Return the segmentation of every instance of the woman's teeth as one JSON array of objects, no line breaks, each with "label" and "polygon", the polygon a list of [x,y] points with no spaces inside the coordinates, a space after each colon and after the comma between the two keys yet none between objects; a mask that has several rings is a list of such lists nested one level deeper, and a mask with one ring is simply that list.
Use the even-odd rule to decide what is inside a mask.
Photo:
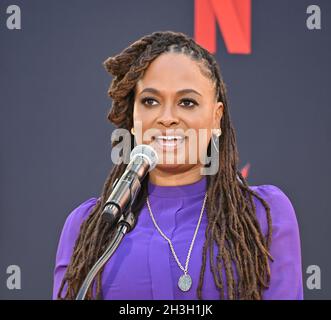
[{"label": "woman's teeth", "polygon": [[175,146],[184,140],[184,137],[182,136],[158,136],[154,138],[160,145],[165,146]]}]

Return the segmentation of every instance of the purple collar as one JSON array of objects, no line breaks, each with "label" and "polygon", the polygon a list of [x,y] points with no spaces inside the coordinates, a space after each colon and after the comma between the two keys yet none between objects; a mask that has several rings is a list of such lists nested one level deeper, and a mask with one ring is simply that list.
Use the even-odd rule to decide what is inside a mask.
[{"label": "purple collar", "polygon": [[207,180],[206,176],[202,176],[202,179],[194,183],[185,185],[173,186],[162,186],[156,185],[152,183],[148,179],[148,194],[151,196],[166,198],[192,197],[200,194],[204,194],[206,192],[207,184]]}]

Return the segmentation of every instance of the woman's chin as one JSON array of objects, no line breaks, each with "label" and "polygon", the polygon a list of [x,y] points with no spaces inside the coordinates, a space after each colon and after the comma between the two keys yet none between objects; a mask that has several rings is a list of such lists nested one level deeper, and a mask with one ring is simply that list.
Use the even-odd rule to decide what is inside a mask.
[{"label": "woman's chin", "polygon": [[188,164],[181,164],[175,163],[173,164],[158,164],[156,167],[156,169],[160,171],[174,173],[178,172],[182,172],[186,171],[195,166],[196,165]]}]

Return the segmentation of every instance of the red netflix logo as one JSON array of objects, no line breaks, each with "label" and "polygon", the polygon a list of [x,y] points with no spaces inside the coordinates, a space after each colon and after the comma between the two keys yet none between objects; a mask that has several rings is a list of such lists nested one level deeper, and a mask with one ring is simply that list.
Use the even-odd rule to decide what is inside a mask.
[{"label": "red netflix logo", "polygon": [[216,24],[219,25],[221,33],[225,43],[228,52],[232,54],[251,54],[251,0],[195,0],[194,17],[194,36],[196,42],[212,53],[216,53]]}]

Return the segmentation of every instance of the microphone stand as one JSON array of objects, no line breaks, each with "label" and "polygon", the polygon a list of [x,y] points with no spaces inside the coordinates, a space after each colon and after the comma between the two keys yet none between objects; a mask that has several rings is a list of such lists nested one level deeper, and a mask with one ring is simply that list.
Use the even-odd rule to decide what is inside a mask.
[{"label": "microphone stand", "polygon": [[[125,235],[133,229],[136,223],[136,219],[131,209],[137,194],[141,187],[140,179],[141,180],[145,179],[144,178],[152,163],[153,169],[158,160],[156,153],[151,147],[142,145],[135,155],[141,157],[132,158],[136,160],[130,162],[130,171],[125,171],[124,176],[118,188],[117,187],[118,180],[117,178],[113,185],[113,192],[107,202],[105,204],[103,209],[104,219],[112,226],[116,224],[117,229],[114,237],[102,255],[93,266],[87,275],[79,290],[75,300],[84,300],[87,292],[97,274],[105,264],[112,256],[118,247]],[[151,157],[149,161],[144,154],[144,148],[146,149]],[[129,192],[127,192],[127,186],[129,183]],[[121,218],[117,218],[121,213]],[[150,148],[153,150],[147,150]],[[130,203],[127,205],[127,201]]]},{"label": "microphone stand", "polygon": [[[92,282],[99,271],[112,256],[118,247],[124,237],[126,233],[130,232],[134,227],[136,222],[136,219],[134,215],[131,211],[132,204],[134,200],[132,196],[134,194],[132,191],[132,183],[129,188],[130,190],[130,200],[129,209],[127,214],[123,213],[117,223],[117,229],[116,233],[114,237],[102,255],[93,266],[87,275],[82,285],[79,290],[75,300],[84,300],[87,292]],[[137,183],[140,190],[140,184],[139,180],[136,180],[136,184],[133,184],[137,187]],[[117,184],[118,180],[114,182],[113,188]],[[137,191],[137,188],[134,190]]]},{"label": "microphone stand", "polygon": [[117,227],[116,235],[115,236],[105,251],[92,268],[86,277],[77,295],[75,300],[84,300],[87,292],[93,280],[99,271],[111,257],[119,245],[126,233],[132,230],[135,223],[135,219],[134,214],[130,211],[125,218],[123,215],[118,222]]}]

